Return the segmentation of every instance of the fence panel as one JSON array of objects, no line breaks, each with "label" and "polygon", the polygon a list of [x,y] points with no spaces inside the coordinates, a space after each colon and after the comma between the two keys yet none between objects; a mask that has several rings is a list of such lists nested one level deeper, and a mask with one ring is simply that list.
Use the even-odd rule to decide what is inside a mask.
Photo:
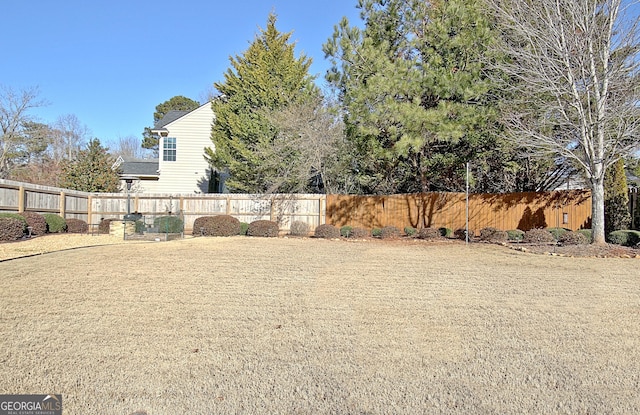
[{"label": "fence panel", "polygon": [[[416,228],[429,227],[446,227],[453,230],[466,228],[466,195],[462,193],[424,193],[416,194],[381,196],[327,195],[327,222],[339,226],[347,225],[369,229],[387,226],[395,226],[400,229],[409,226]],[[527,230],[539,227],[562,227],[574,230],[590,227],[591,205],[590,192],[581,190],[540,193],[486,194],[473,194],[469,196],[469,229],[475,232],[489,226],[504,230],[517,229]]]}]

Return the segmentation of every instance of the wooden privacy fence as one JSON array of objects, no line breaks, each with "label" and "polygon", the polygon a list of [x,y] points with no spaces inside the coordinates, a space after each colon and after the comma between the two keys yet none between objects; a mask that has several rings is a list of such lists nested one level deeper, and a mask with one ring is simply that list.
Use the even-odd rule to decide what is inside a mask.
[{"label": "wooden privacy fence", "polygon": [[[329,223],[338,226],[347,225],[369,229],[386,226],[407,227],[446,227],[454,230],[464,228],[466,219],[466,202],[464,193],[437,193],[373,196],[304,194],[286,195],[212,194],[131,194],[128,202],[127,193],[89,193],[4,180],[0,180],[0,212],[20,212],[55,213],[67,218],[83,219],[90,224],[98,224],[102,218],[122,218],[127,212],[127,202],[131,212],[149,216],[180,213],[184,218],[186,231],[191,231],[196,217],[227,213],[246,223],[263,219],[279,222],[281,231],[286,232],[295,219],[309,224],[311,231],[320,224]],[[503,230],[516,229],[526,230],[538,227],[562,227],[575,230],[590,227],[591,199],[589,191],[576,190],[544,193],[472,194],[469,200],[469,228],[476,232],[489,225]]]},{"label": "wooden privacy fence", "polygon": [[279,223],[281,231],[287,232],[292,221],[297,220],[307,222],[311,229],[325,223],[326,211],[326,196],[317,194],[271,195],[230,194],[140,194],[132,193],[128,198],[126,193],[87,193],[0,179],[0,212],[18,212],[55,213],[67,218],[76,218],[84,220],[90,225],[97,224],[104,218],[121,218],[128,212],[127,203],[131,213],[140,213],[145,216],[155,217],[171,213],[175,214],[180,213],[184,218],[185,230],[189,233],[193,228],[193,223],[197,217],[221,214],[228,214],[248,223],[258,220],[271,220]]},{"label": "wooden privacy fence", "polygon": [[[466,195],[462,193],[425,193],[383,196],[327,195],[327,222],[339,226],[347,225],[369,229],[387,226],[395,226],[402,230],[407,225],[415,228],[430,227],[446,227],[453,230],[466,228]],[[469,195],[469,229],[476,232],[485,227],[493,227],[503,230],[519,229],[524,230],[545,227],[562,227],[574,230],[590,227],[591,207],[590,191],[580,190],[541,193],[475,194]]]},{"label": "wooden privacy fence", "polygon": [[[242,222],[249,223],[258,220],[270,220],[278,222],[281,231],[285,232],[289,230],[292,221],[304,221],[313,229],[319,225],[325,223],[326,209],[326,200],[324,195],[314,194],[303,194],[287,195],[283,194],[265,195],[237,194],[131,194],[130,199],[130,212],[140,213],[144,216],[156,216],[178,212],[184,216],[185,230],[191,231],[196,217],[225,214],[233,216]],[[99,223],[102,218],[119,218],[127,212],[127,194],[92,194],[90,198],[92,210],[88,213],[91,223]]]},{"label": "wooden privacy fence", "polygon": [[43,214],[48,213],[58,214],[66,218],[75,218],[87,221],[89,208],[90,193],[83,192],[19,182],[0,179],[0,212],[20,212],[29,211]]}]

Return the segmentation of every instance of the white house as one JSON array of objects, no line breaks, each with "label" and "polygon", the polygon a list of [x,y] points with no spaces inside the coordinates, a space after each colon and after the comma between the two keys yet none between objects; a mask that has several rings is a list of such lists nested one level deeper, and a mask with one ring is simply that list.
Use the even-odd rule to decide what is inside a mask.
[{"label": "white house", "polygon": [[214,118],[211,102],[207,103],[192,111],[170,111],[150,130],[159,137],[159,158],[155,160],[133,160],[122,162],[121,171],[121,176],[132,176],[137,177],[132,186],[132,191],[140,193],[217,193],[222,191],[222,184],[216,173],[212,175],[212,171],[204,155],[205,148],[214,146],[211,140],[211,130]]}]

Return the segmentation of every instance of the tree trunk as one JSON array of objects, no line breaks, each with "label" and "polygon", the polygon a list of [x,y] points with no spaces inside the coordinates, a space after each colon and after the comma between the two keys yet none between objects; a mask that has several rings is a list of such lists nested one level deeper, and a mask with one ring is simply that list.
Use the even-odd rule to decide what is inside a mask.
[{"label": "tree trunk", "polygon": [[594,178],[592,181],[592,244],[606,244],[605,231],[604,204],[604,178]]}]

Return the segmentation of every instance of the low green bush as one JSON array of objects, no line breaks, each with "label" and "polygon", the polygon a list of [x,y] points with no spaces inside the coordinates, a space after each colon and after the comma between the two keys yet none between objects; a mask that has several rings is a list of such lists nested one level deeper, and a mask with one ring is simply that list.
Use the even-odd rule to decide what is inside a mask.
[{"label": "low green bush", "polygon": [[563,234],[571,230],[563,228],[548,228],[547,231],[551,233],[556,241],[559,241]]},{"label": "low green bush", "polygon": [[277,223],[272,221],[266,220],[259,220],[250,223],[247,229],[247,236],[260,237],[277,237],[279,233],[279,227]]},{"label": "low green bush", "polygon": [[592,230],[590,229],[580,229],[576,232],[578,232],[582,234],[587,238],[589,242],[592,240]]},{"label": "low green bush", "polygon": [[371,231],[371,236],[374,237],[378,238],[381,237],[382,233],[382,229],[380,228],[373,228]]},{"label": "low green bush", "polygon": [[630,246],[630,247],[638,245],[640,242],[640,231],[632,230],[619,230],[608,233],[607,239],[610,243],[625,246]]},{"label": "low green bush", "polygon": [[531,243],[549,243],[556,242],[554,235],[546,229],[537,228],[526,231],[522,242]]},{"label": "low green bush", "polygon": [[416,236],[417,230],[416,228],[409,226],[408,226],[404,228],[404,232],[406,236],[412,237]]},{"label": "low green bush", "polygon": [[508,240],[511,241],[519,242],[523,240],[524,238],[525,232],[519,229],[513,229],[515,230],[510,230],[506,231],[508,236]]},{"label": "low green bush", "polygon": [[249,224],[245,222],[242,222],[240,223],[241,227],[239,235],[247,235],[247,231],[248,231]]},{"label": "low green bush", "polygon": [[563,233],[560,237],[559,242],[564,245],[580,245],[589,244],[589,239],[583,234],[578,232],[568,231]]},{"label": "low green bush", "polygon": [[340,238],[341,234],[340,229],[333,225],[329,224],[322,224],[315,228],[314,235],[317,238],[333,239]]},{"label": "low green bush", "polygon": [[417,237],[420,239],[430,240],[433,239],[438,239],[442,237],[442,233],[441,233],[440,229],[432,227],[428,227],[426,228],[422,228],[418,230]]},{"label": "low green bush", "polygon": [[449,228],[445,227],[441,227],[437,229],[439,229],[441,236],[448,238],[451,238],[453,235],[453,230]]},{"label": "low green bush", "polygon": [[35,212],[22,212],[18,214],[25,218],[28,227],[31,227],[31,235],[42,235],[46,233],[47,227],[46,221],[43,215]]},{"label": "low green bush", "polygon": [[241,225],[238,219],[230,215],[217,215],[213,216],[197,217],[193,225],[193,236],[213,236],[226,237],[239,235],[241,231]]},{"label": "low green bush", "polygon": [[138,234],[144,234],[145,231],[146,233],[146,226],[143,220],[136,220],[135,223],[135,233]]},{"label": "low green bush", "polygon": [[401,232],[397,227],[393,226],[386,226],[381,229],[380,239],[387,239],[398,238],[401,234]]},{"label": "low green bush", "polygon": [[0,218],[9,218],[17,220],[24,224],[25,227],[28,226],[28,222],[26,218],[22,215],[17,213],[2,212],[1,214],[0,212]]},{"label": "low green bush", "polygon": [[20,219],[13,217],[6,216],[2,215],[0,218],[0,240],[5,241],[12,241],[20,239],[24,236],[26,228],[24,218]]},{"label": "low green bush", "polygon": [[303,221],[296,220],[291,223],[289,233],[294,236],[308,236],[309,234],[309,225],[308,223]]},{"label": "low green bush", "polygon": [[161,216],[154,219],[154,225],[158,230],[159,233],[179,233],[183,232],[184,228],[183,221],[179,217],[175,216]]},{"label": "low green bush", "polygon": [[482,229],[481,228],[479,237],[481,241],[495,243],[504,242],[508,240],[508,236],[507,232],[498,229],[493,227],[486,227]]},{"label": "low green bush", "polygon": [[84,220],[73,218],[68,218],[70,219],[66,219],[67,231],[69,233],[87,233],[88,231],[88,225]]},{"label": "low green bush", "polygon": [[345,238],[348,238],[352,236],[352,232],[353,228],[354,227],[347,225],[340,227],[340,235]]},{"label": "low green bush", "polygon": [[59,233],[66,232],[67,228],[66,220],[62,217],[58,215],[54,214],[47,213],[43,215],[47,224],[47,231],[50,233]]}]

